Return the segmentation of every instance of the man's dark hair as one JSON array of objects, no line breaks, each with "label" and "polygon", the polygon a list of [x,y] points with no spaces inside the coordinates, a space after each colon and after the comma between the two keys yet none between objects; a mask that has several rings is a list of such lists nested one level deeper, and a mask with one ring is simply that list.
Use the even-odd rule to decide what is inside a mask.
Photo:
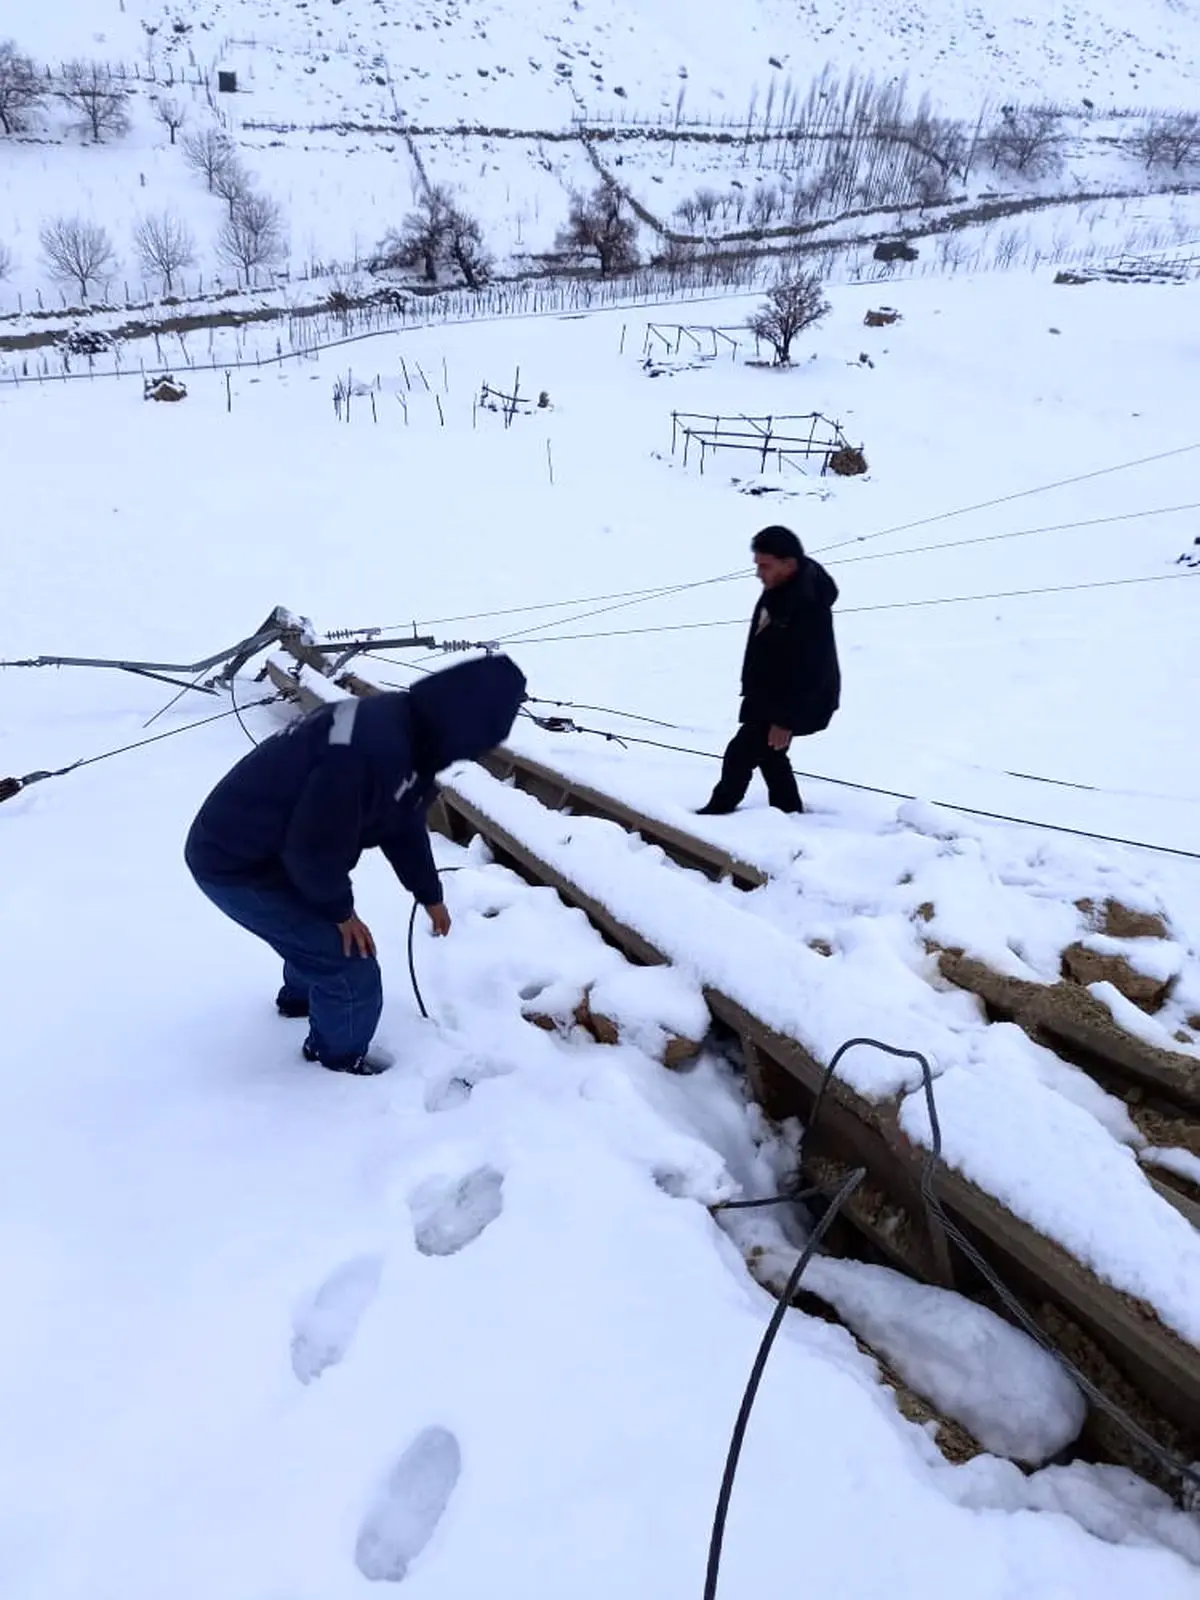
[{"label": "man's dark hair", "polygon": [[771,525],[758,532],[753,538],[751,548],[755,554],[768,554],[781,559],[793,559],[799,561],[804,558],[804,550],[800,540],[792,530],[780,525]]}]

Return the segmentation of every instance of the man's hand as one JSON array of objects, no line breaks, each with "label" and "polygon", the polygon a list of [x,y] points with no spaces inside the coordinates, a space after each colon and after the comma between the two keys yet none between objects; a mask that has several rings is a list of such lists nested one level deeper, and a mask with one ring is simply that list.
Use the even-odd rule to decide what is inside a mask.
[{"label": "man's hand", "polygon": [[788,751],[793,737],[791,730],[773,724],[769,729],[767,741],[770,749],[776,751]]},{"label": "man's hand", "polygon": [[370,929],[355,913],[337,925],[341,934],[344,954],[348,957],[355,954],[366,957],[374,957],[376,953],[376,946]]},{"label": "man's hand", "polygon": [[452,921],[449,911],[444,903],[439,903],[425,908],[431,924],[434,937],[442,937],[448,935],[451,929]]}]

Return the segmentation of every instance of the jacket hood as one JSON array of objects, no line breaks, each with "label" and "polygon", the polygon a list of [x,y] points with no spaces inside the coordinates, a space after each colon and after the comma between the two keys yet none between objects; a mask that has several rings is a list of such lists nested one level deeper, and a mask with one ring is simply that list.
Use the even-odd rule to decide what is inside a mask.
[{"label": "jacket hood", "polygon": [[801,563],[794,581],[807,601],[826,607],[832,607],[839,597],[839,592],[837,584],[824,567],[807,555]]},{"label": "jacket hood", "polygon": [[511,729],[526,692],[526,679],[514,662],[504,654],[466,661],[422,679],[407,692],[418,738],[420,766],[432,774],[456,761],[478,757],[502,742]]}]

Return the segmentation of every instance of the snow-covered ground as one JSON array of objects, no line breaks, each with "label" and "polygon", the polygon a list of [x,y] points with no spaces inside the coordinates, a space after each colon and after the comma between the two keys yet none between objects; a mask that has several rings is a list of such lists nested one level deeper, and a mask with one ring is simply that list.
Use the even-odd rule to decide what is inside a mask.
[{"label": "snow-covered ground", "polygon": [[[401,1064],[378,1082],[335,1081],[302,1066],[294,1030],[273,1015],[274,962],[194,893],[179,856],[189,816],[246,742],[232,718],[28,789],[0,809],[6,1040],[0,1143],[5,1222],[1,1586],[23,1600],[140,1600],[162,1595],[329,1600],[402,1573],[425,1594],[696,1594],[727,1434],[771,1303],[705,1206],[730,1194],[771,1192],[788,1165],[716,1055],[676,1078],[654,1060],[663,1029],[688,1031],[688,993],[647,992],[577,914],[471,852],[441,847],[456,930],[444,946],[418,934],[417,965],[434,1021],[420,1021],[403,970],[408,906],[378,862],[358,874],[389,982],[383,1032]],[[1175,564],[1196,533],[1194,286],[1054,286],[1046,273],[835,288],[835,312],[785,372],[731,360],[650,377],[641,364],[645,312],[428,329],[356,346],[354,376],[380,386],[338,421],[331,399],[345,356],[232,375],[193,374],[185,403],[148,405],[129,379],[0,389],[6,475],[4,658],[60,653],[191,659],[243,635],[280,601],[330,627],[419,624],[443,638],[504,639],[539,696],[662,719],[670,729],[577,709],[580,723],[716,752],[734,716],[751,532],[770,519],[791,522],[838,576],[845,699],[831,730],[797,750],[797,765],[842,780],[1198,852],[1200,789],[1186,715],[1194,683],[1194,573]],[[1074,1466],[1023,1475],[996,1455],[951,1468],[843,1331],[795,1313],[773,1358],[737,1484],[721,1592],[750,1597],[793,1580],[797,1507],[804,1508],[807,1580],[844,1595],[929,1592],[1194,1596],[1195,1524],[1124,1472]],[[739,853],[800,876],[802,911],[760,896],[771,933],[830,945],[838,996],[866,969],[903,997],[921,962],[919,900],[934,903],[933,935],[1044,978],[1082,921],[1072,901],[1109,892],[1170,922],[1145,961],[1177,971],[1170,1029],[1199,1009],[1200,863],[976,819],[806,780],[812,815],[787,822],[754,805],[708,830]],[[847,1269],[822,1289],[993,1444],[1039,1460],[1060,1399],[977,1323],[945,1318]],[[0,767],[18,775],[132,742],[170,691],[123,675],[9,668],[0,677]],[[996,1028],[992,1045],[945,1093],[951,1135],[1007,1074],[1081,1144],[1054,1146],[1055,1183],[1029,1203],[1077,1216],[1086,1162],[1136,1142],[1120,1105]],[[817,408],[840,420],[871,461],[866,479],[822,478],[710,458],[704,473],[671,455],[671,410],[779,416]],[[707,795],[711,759],[530,730],[526,747],[669,811]],[[540,1032],[526,1019],[575,984],[631,1021],[625,1044]],[[1155,1279],[1174,1212],[1106,1228],[1094,1186],[1095,1246]],[[512,422],[474,405],[482,382],[503,388],[516,370],[551,406]],[[725,299],[678,315],[734,325],[753,302]],[[1174,1322],[1197,1301],[1180,1233]],[[176,729],[213,707],[193,696],[146,731]],[[886,298],[904,321],[870,331],[863,313]],[[710,579],[709,585],[628,603],[621,594]],[[442,404],[403,381],[419,361]],[[404,684],[412,672],[380,661],[374,675]],[[260,738],[277,713],[245,713]]]},{"label": "snow-covered ground", "polygon": [[[1194,195],[1087,202],[944,236],[887,283],[856,284],[870,251],[832,264],[832,315],[779,372],[701,331],[667,355],[672,322],[737,331],[755,297],[427,327],[260,369],[188,373],[184,403],[145,404],[138,378],[0,386],[0,653],[194,659],[247,633],[279,602],[331,629],[374,625],[505,644],[540,696],[588,727],[683,750],[517,727],[514,744],[760,863],[773,881],[753,896],[698,885],[599,823],[576,829],[504,790],[495,799],[635,909],[640,881],[665,885],[646,917],[681,958],[672,970],[632,970],[574,911],[471,850],[439,843],[455,930],[444,944],[417,927],[416,966],[432,1020],[422,1021],[404,971],[409,904],[378,860],[357,873],[389,985],[381,1035],[400,1060],[381,1080],[342,1080],[301,1063],[297,1027],[274,1016],[275,960],[211,911],[181,864],[193,811],[247,743],[224,702],[187,696],[160,717],[167,686],[114,673],[0,667],[0,777],[33,773],[178,729],[172,738],[28,787],[0,806],[0,1594],[25,1600],[348,1600],[387,1580],[429,1599],[698,1595],[723,1453],[772,1298],[760,1285],[790,1270],[798,1222],[707,1207],[788,1181],[797,1130],[769,1130],[717,1049],[678,1075],[659,1064],[668,1036],[702,1034],[701,978],[752,984],[764,1009],[823,1052],[870,1021],[935,1049],[948,1158],[1193,1339],[1200,1296],[1195,1235],[1140,1174],[1145,1141],[1123,1102],[938,980],[928,940],[1046,983],[1076,938],[1172,986],[1156,1017],[1093,985],[1124,1026],[1187,1057],[1200,1051],[1200,771],[1193,725],[1200,444],[1198,284],[1054,286],[1052,260],[1192,244],[1200,235]],[[0,24],[42,62],[82,55],[125,66],[133,128],[121,141],[83,147],[56,106],[27,140],[1,141],[0,242],[13,256],[0,314],[59,304],[38,257],[43,218],[68,209],[105,222],[118,252],[114,300],[144,297],[130,242],[137,215],[175,209],[197,235],[185,295],[216,288],[221,210],[154,120],[152,94],[174,93],[197,128],[219,113],[255,178],[286,210],[293,274],[359,258],[411,206],[418,178],[405,141],[329,122],[566,129],[574,117],[737,124],[833,67],[898,74],[956,116],[1013,99],[1073,106],[1068,189],[1136,186],[1120,112],[1191,103],[1200,39],[1194,0],[1056,8],[743,3],[738,15],[674,0],[487,3],[48,1]],[[1046,1463],[1079,1429],[1079,1397],[1023,1338],[979,1308],[850,1261],[819,1260],[807,1280],[847,1325],[789,1314],[750,1426],[727,1535],[720,1595],[749,1600],[804,1584],[841,1597],[1179,1597],[1200,1595],[1198,1524],[1124,1470]],[[837,576],[845,704],[828,732],[796,748],[809,814],[694,819],[734,715],[755,528],[789,522]],[[572,189],[595,178],[581,143],[435,132],[417,140],[428,175],[467,196],[502,258],[549,247]],[[857,480],[672,451],[672,412],[783,419],[817,410],[838,421],[871,465]],[[605,143],[638,198],[664,215],[699,186],[777,181],[735,149]],[[847,1327],[985,1448],[967,1465],[949,1465]],[[283,335],[273,326],[191,336],[192,359],[272,358]],[[1166,920],[1166,938],[1107,939],[1088,910],[1109,898]],[[477,399],[519,376],[548,405],[505,422]],[[400,687],[444,657],[386,652],[369,672]],[[864,1094],[912,1086],[860,1055],[846,1069]],[[583,994],[622,1034],[606,1046],[569,1021]],[[1195,1178],[1197,1151],[1157,1150],[1158,1169]],[[243,711],[256,738],[279,726],[276,708]],[[872,330],[863,315],[887,303],[903,320]],[[696,939],[671,916],[694,895]],[[237,96],[216,93],[217,69],[239,73]]]}]

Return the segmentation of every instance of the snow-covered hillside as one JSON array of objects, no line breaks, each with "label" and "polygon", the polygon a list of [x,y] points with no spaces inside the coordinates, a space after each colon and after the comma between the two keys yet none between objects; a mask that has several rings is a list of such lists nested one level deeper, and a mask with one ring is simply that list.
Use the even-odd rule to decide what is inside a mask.
[{"label": "snow-covered hillside", "polygon": [[410,121],[476,121],[521,127],[557,126],[578,107],[674,117],[681,99],[690,116],[741,116],[757,96],[760,113],[772,81],[806,83],[827,62],[880,75],[902,74],[956,113],[973,114],[981,101],[1044,99],[1075,103],[1087,96],[1100,108],[1190,103],[1200,62],[1200,14],[1193,0],[1143,0],[1135,12],[1111,0],[1038,8],[1013,0],[984,8],[953,0],[925,0],[897,8],[883,0],[813,0],[738,0],[735,9],[670,0],[538,0],[517,7],[500,0],[304,0],[290,7],[275,0],[113,0],[83,9],[77,0],[50,0],[7,24],[30,49],[50,57],[100,49],[110,55],[241,69],[256,117],[318,120],[391,114],[396,104]]}]

